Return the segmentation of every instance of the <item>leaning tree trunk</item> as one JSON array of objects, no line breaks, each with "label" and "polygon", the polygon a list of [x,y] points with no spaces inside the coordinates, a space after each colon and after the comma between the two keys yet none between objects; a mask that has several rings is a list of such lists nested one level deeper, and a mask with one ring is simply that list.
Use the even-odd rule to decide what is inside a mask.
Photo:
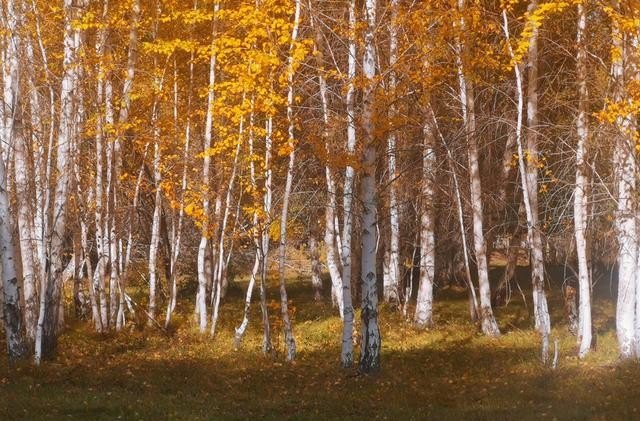
[{"label": "leaning tree trunk", "polygon": [[376,14],[377,0],[366,0],[366,7],[367,27],[365,35],[363,66],[363,73],[367,82],[364,89],[362,117],[364,149],[362,164],[362,173],[361,190],[363,206],[362,225],[362,259],[361,263],[362,305],[361,315],[362,323],[362,345],[360,363],[360,371],[369,372],[378,370],[380,366],[380,359],[381,337],[378,322],[378,297],[376,281],[377,210],[376,199],[377,195],[376,182],[376,141],[374,109],[375,105],[375,91],[374,80],[376,72],[375,63],[375,45],[374,38],[376,26]]},{"label": "leaning tree trunk", "polygon": [[[522,137],[523,128],[525,93],[523,87],[523,72],[521,63],[516,63],[514,67],[517,91],[517,112],[516,141],[518,153],[518,161],[521,178],[523,197],[527,220],[528,240],[531,251],[531,257],[533,292],[535,326],[542,336],[542,361],[546,364],[548,353],[548,336],[550,332],[550,322],[546,298],[544,291],[544,273],[541,234],[537,225],[538,220],[537,191],[537,169],[533,168],[536,164],[525,162],[525,155]],[[527,145],[527,154],[528,160],[537,161],[537,139],[533,129],[537,125],[537,29],[535,27],[529,47],[529,64],[536,69],[529,69],[529,85],[527,95],[527,104],[529,133]],[[503,9],[503,29],[508,42],[510,38],[507,14]],[[514,58],[514,53],[509,43],[508,43],[510,56]],[[529,8],[535,7],[533,2]]]}]

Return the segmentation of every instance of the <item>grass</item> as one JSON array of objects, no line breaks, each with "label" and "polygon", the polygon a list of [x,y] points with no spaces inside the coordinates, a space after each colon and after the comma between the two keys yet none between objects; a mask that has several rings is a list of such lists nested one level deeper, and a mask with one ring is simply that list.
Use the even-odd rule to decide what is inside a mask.
[{"label": "grass", "polygon": [[308,282],[298,279],[290,281],[289,292],[295,307],[294,319],[299,355],[295,364],[283,363],[283,350],[274,285],[271,315],[275,327],[273,340],[279,353],[273,358],[265,358],[260,351],[261,338],[258,304],[254,304],[249,332],[240,351],[232,350],[233,326],[240,322],[243,282],[233,287],[222,309],[219,333],[215,340],[198,334],[190,321],[191,301],[180,301],[175,329],[167,336],[150,329],[136,329],[118,334],[96,335],[85,324],[72,323],[60,339],[58,357],[38,368],[28,363],[8,368],[5,354],[0,356],[0,420],[26,419],[133,420],[301,419],[478,420],[603,420],[640,419],[640,366],[634,363],[618,363],[613,321],[614,307],[606,288],[595,297],[594,310],[599,347],[582,362],[575,357],[575,338],[568,334],[563,321],[561,294],[555,285],[550,294],[554,338],[559,339],[559,361],[557,370],[542,367],[539,361],[540,338],[530,329],[530,312],[519,297],[495,312],[504,335],[497,339],[484,338],[467,319],[466,293],[452,289],[438,291],[436,298],[436,329],[420,332],[404,322],[400,314],[383,305],[380,314],[383,341],[381,373],[368,376],[359,375],[353,370],[341,370],[338,363],[341,322],[328,302],[315,304]]}]

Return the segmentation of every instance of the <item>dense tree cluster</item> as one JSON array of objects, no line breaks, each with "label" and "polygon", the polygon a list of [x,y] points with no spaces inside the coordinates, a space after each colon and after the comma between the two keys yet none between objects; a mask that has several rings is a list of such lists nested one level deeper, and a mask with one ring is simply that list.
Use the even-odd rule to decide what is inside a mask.
[{"label": "dense tree cluster", "polygon": [[[9,357],[17,360],[33,353],[36,361],[53,356],[69,296],[77,317],[86,318],[98,332],[124,329],[134,311],[144,313],[145,323],[163,329],[171,324],[182,274],[195,286],[194,319],[200,331],[214,336],[220,308],[235,269],[249,272],[244,311],[238,318],[234,345],[239,347],[249,322],[254,288],[258,289],[265,354],[273,350],[266,288],[278,286],[287,360],[295,359],[296,347],[286,288],[287,253],[295,246],[309,251],[315,295],[320,300],[322,258],[331,280],[333,303],[344,322],[341,363],[347,368],[353,364],[354,307],[361,309],[359,367],[364,372],[379,368],[381,341],[378,325],[378,294],[421,329],[433,325],[434,286],[458,281],[468,289],[470,314],[485,335],[501,335],[492,308],[508,300],[520,248],[528,250],[533,294],[533,325],[541,336],[543,362],[547,358],[551,325],[546,295],[545,264],[562,261],[574,266],[579,302],[577,333],[580,357],[587,355],[592,343],[591,288],[600,266],[618,267],[617,335],[622,358],[640,357],[640,239],[638,191],[638,113],[640,109],[640,8],[636,1],[404,0],[122,0],[4,0],[0,3],[2,75],[0,189],[0,235],[4,320]],[[506,268],[499,285],[489,285],[489,260],[495,248],[505,249]],[[148,302],[135,302],[129,291],[143,280]],[[277,278],[269,277],[270,260],[277,262]]]}]

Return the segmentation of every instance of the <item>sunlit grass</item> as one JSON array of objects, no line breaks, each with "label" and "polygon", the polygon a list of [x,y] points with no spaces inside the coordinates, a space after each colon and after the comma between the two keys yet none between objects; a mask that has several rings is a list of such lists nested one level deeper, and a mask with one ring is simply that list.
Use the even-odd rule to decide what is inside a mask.
[{"label": "sunlit grass", "polygon": [[233,329],[241,321],[244,283],[233,286],[222,309],[217,338],[199,334],[192,321],[192,299],[180,301],[174,327],[167,336],[156,329],[135,327],[119,334],[97,335],[82,323],[72,322],[60,339],[58,357],[38,368],[25,364],[9,369],[3,354],[0,369],[0,419],[106,419],[183,420],[222,419],[392,419],[477,420],[582,419],[611,420],[640,418],[640,366],[633,363],[618,364],[613,322],[614,304],[606,291],[599,291],[593,307],[598,335],[597,349],[582,361],[575,358],[576,339],[568,333],[563,320],[562,295],[555,286],[549,294],[552,319],[551,351],[558,339],[558,367],[554,371],[540,363],[540,338],[531,328],[530,310],[518,296],[507,307],[495,309],[503,335],[496,339],[483,337],[469,320],[465,292],[452,289],[441,290],[436,294],[435,327],[428,331],[416,330],[400,313],[383,304],[379,312],[383,339],[382,372],[371,376],[358,375],[356,371],[339,369],[339,351],[342,323],[326,296],[324,303],[313,303],[310,285],[304,280],[292,280],[289,289],[299,356],[295,364],[285,364],[275,287],[271,290],[270,307],[276,356],[267,358],[262,355],[259,303],[253,302],[250,327],[239,351],[232,348]]}]

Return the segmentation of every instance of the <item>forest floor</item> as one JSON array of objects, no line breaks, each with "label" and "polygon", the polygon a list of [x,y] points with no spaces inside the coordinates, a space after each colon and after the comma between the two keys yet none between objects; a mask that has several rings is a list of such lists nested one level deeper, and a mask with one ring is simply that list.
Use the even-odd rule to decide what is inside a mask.
[{"label": "forest floor", "polygon": [[556,285],[549,293],[554,328],[551,339],[559,341],[558,369],[544,368],[539,361],[540,339],[531,329],[531,303],[527,294],[528,309],[517,293],[509,305],[495,310],[503,336],[497,339],[484,338],[468,319],[466,293],[452,288],[436,292],[435,329],[420,332],[404,321],[402,314],[382,305],[380,318],[383,342],[381,371],[374,375],[358,375],[355,370],[339,369],[341,322],[329,301],[327,288],[324,303],[314,303],[308,281],[294,278],[288,286],[294,308],[294,329],[298,347],[298,360],[291,365],[284,362],[275,285],[271,287],[271,315],[277,356],[268,359],[262,355],[259,304],[253,304],[251,325],[240,350],[232,350],[233,328],[241,319],[244,282],[235,283],[221,312],[219,332],[215,339],[199,335],[191,322],[192,300],[180,301],[175,327],[168,336],[152,328],[130,330],[117,334],[97,335],[84,323],[71,322],[60,339],[58,357],[36,369],[30,362],[9,369],[5,354],[0,355],[0,420],[76,419],[95,420],[313,419],[466,420],[607,420],[640,419],[640,364],[618,362],[614,331],[614,307],[608,285],[601,285],[595,298],[594,313],[598,336],[597,349],[583,361],[576,359],[575,338],[568,333],[563,315],[562,294]]}]

